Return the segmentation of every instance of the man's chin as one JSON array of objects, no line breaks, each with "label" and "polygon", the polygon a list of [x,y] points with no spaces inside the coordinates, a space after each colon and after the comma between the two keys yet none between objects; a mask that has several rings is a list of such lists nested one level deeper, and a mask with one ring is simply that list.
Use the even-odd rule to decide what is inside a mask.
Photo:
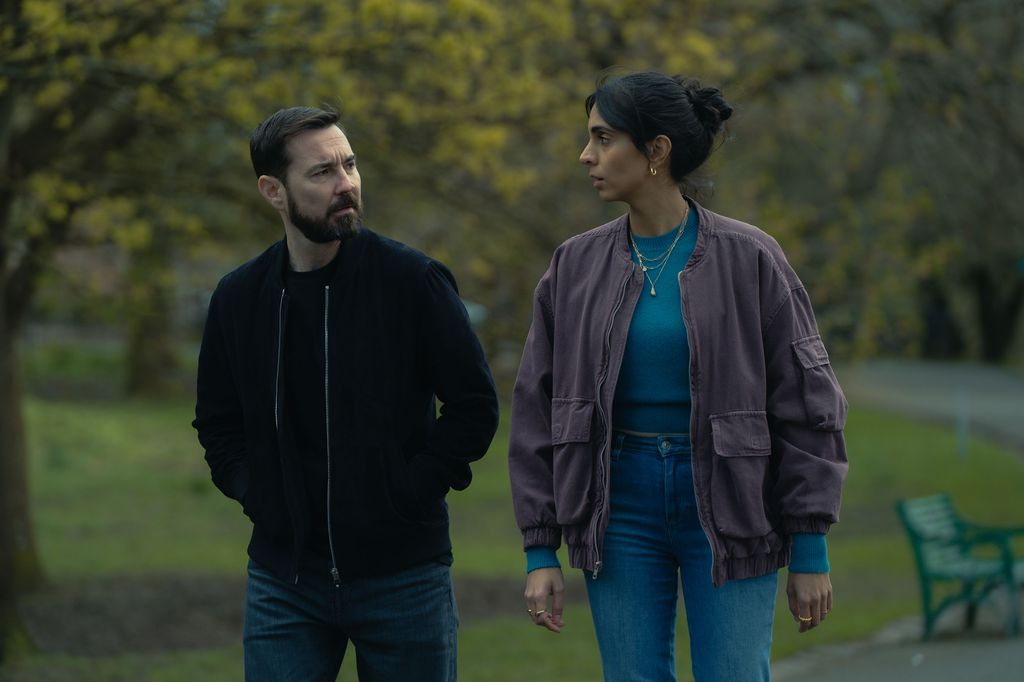
[{"label": "man's chin", "polygon": [[361,230],[361,222],[357,219],[346,220],[331,224],[327,227],[321,227],[318,229],[311,229],[302,225],[295,225],[305,238],[311,242],[319,244],[328,244],[348,239],[353,237]]}]

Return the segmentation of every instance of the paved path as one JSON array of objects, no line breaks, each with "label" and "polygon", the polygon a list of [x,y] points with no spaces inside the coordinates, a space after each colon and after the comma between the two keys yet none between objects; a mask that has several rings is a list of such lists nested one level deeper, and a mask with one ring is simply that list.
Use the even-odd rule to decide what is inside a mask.
[{"label": "paved path", "polygon": [[815,665],[808,665],[801,668],[773,669],[773,680],[780,682],[792,680],[823,682],[1011,682],[1024,680],[1024,640],[1018,638],[960,638],[934,642],[878,646],[852,657],[818,657]]},{"label": "paved path", "polygon": [[[1008,637],[1002,634],[1000,617],[1003,609],[981,608],[978,613],[977,635],[962,632],[962,612],[952,608],[940,618],[937,640],[925,643],[919,641],[921,622],[919,616],[897,621],[867,640],[819,647],[773,663],[772,672],[775,682],[797,681],[841,682],[1024,682],[1024,636]],[[851,403],[899,412],[908,416],[951,424],[963,435],[984,434],[1024,454],[1024,374],[975,365],[892,361],[876,361],[837,369],[837,373]],[[1024,595],[1017,593],[1024,610]]]},{"label": "paved path", "polygon": [[1024,452],[1024,375],[993,367],[964,364],[897,361],[875,361],[868,363],[840,367],[837,372],[850,402],[893,410],[914,417],[944,422],[971,433],[982,433]]},{"label": "paved path", "polygon": [[[916,616],[905,618],[890,624],[872,637],[861,640],[817,647],[773,662],[771,675],[774,682],[950,682],[1024,682],[1024,636],[1010,637],[1005,634],[1005,592],[993,594],[989,603],[978,610],[976,628],[969,633],[963,630],[964,612],[962,605],[952,607],[941,615],[936,628],[936,637],[928,642],[920,642],[921,618]],[[1024,610],[1024,594],[1017,592],[1020,606]]]}]

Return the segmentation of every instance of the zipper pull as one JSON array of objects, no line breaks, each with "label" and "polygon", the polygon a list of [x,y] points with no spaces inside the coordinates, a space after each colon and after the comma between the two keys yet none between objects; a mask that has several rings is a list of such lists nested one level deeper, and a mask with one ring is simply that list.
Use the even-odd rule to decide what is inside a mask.
[{"label": "zipper pull", "polygon": [[334,583],[336,587],[340,587],[341,584],[340,577],[337,567],[331,567],[330,573],[333,579]]},{"label": "zipper pull", "polygon": [[602,568],[603,564],[601,561],[596,561],[594,569],[592,573],[592,580],[596,580]]}]

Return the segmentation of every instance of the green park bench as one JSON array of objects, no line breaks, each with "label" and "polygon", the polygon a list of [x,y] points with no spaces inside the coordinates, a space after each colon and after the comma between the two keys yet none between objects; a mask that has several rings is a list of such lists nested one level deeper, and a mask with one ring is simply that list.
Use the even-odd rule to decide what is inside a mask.
[{"label": "green park bench", "polygon": [[1024,559],[1015,558],[1013,550],[1013,536],[1024,535],[1024,527],[1017,528],[984,526],[972,523],[958,514],[946,493],[931,496],[904,500],[897,504],[898,512],[908,534],[918,569],[923,605],[924,624],[923,639],[927,640],[933,635],[937,618],[949,606],[962,602],[966,603],[966,629],[974,627],[977,606],[998,587],[1007,586],[1008,600],[1007,632],[1014,635],[1020,632],[1019,602],[1017,589],[1024,584]]}]

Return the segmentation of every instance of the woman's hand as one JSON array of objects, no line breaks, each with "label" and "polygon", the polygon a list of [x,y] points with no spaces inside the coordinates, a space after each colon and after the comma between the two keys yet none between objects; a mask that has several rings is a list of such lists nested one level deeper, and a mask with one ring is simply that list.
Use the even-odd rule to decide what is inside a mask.
[{"label": "woman's hand", "polygon": [[555,633],[559,633],[563,625],[562,615],[563,607],[564,580],[561,569],[557,567],[535,569],[528,573],[525,592],[525,596],[528,612],[536,625],[542,626]]},{"label": "woman's hand", "polygon": [[797,573],[789,572],[786,590],[790,610],[799,625],[799,631],[804,632],[818,626],[832,609],[833,601],[832,587],[828,573]]}]

